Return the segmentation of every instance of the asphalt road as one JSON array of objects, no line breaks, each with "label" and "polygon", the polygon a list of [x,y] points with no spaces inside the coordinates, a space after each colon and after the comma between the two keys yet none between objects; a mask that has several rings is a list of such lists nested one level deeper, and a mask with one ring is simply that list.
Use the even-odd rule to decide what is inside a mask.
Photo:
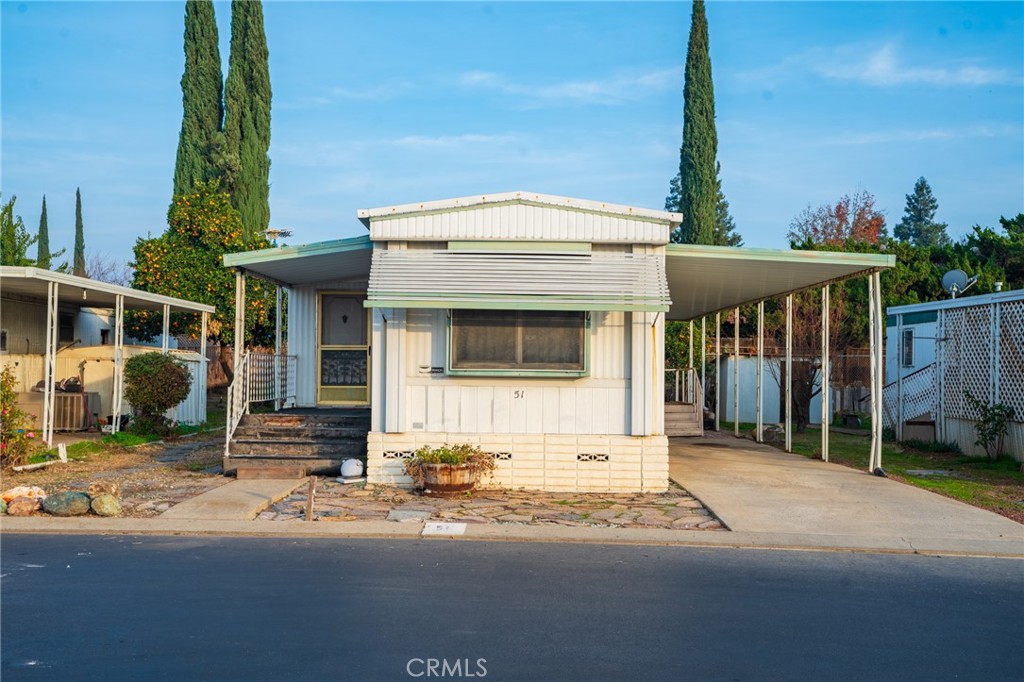
[{"label": "asphalt road", "polygon": [[251,538],[4,535],[0,540],[0,612],[2,616],[0,677],[6,682],[21,680],[275,680],[717,680],[1024,680],[1024,562],[1016,560],[695,548],[470,542]]}]

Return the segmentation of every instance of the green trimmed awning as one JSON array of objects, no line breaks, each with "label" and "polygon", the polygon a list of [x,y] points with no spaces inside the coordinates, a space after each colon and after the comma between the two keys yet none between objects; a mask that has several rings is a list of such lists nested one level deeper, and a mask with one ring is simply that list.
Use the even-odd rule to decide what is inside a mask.
[{"label": "green trimmed awning", "polygon": [[895,256],[887,254],[800,250],[790,250],[684,245],[671,244],[666,247],[666,272],[673,302],[667,320],[690,320],[715,312],[858,276],[895,266]]},{"label": "green trimmed awning", "polygon": [[366,307],[612,311],[663,312],[669,310],[670,302],[663,258],[655,254],[521,251],[377,250],[373,253]]}]

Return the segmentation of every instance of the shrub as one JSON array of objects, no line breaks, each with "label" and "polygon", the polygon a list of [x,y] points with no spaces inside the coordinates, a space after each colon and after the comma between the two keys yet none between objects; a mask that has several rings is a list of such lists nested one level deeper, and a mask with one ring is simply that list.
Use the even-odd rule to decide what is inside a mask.
[{"label": "shrub", "polygon": [[134,356],[125,363],[125,397],[132,406],[137,415],[138,426],[133,431],[143,426],[150,432],[166,430],[167,426],[163,413],[185,400],[189,394],[192,378],[186,366],[169,355],[155,352]]},{"label": "shrub", "polygon": [[980,415],[976,425],[977,438],[974,444],[985,449],[990,458],[995,459],[1001,454],[1004,438],[1008,430],[1009,423],[1015,416],[1015,408],[1002,403],[990,404],[975,397],[969,392],[965,392],[965,396],[971,408]]},{"label": "shrub", "polygon": [[17,404],[16,380],[12,368],[6,364],[0,372],[0,467],[6,468],[23,464],[31,457],[38,448],[37,435],[31,426],[34,417],[21,410]]}]

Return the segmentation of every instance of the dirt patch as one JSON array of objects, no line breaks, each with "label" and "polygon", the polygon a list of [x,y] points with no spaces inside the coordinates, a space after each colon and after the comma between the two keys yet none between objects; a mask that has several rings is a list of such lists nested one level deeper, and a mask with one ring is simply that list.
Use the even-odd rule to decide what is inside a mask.
[{"label": "dirt patch", "polygon": [[110,447],[101,452],[86,455],[82,461],[71,461],[66,464],[55,464],[43,469],[25,472],[3,472],[2,485],[3,490],[20,485],[38,486],[48,494],[66,491],[85,491],[92,482],[111,481],[120,485],[124,516],[141,518],[157,516],[178,503],[229,482],[216,468],[220,464],[223,451],[223,432],[206,434],[168,443],[156,443],[124,448]]}]

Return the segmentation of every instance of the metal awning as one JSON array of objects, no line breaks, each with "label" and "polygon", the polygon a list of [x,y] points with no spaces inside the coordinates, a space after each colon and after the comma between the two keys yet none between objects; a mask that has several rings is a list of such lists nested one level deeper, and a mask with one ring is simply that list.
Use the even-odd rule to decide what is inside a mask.
[{"label": "metal awning", "polygon": [[288,246],[223,255],[223,262],[225,266],[243,270],[246,274],[263,278],[287,286],[299,286],[340,279],[365,279],[370,273],[370,256],[373,245],[368,235],[353,238],[320,242],[306,245]]},{"label": "metal awning", "polygon": [[690,320],[712,313],[853,277],[895,266],[894,255],[819,251],[783,250],[670,244],[666,248],[666,269],[672,304],[666,316],[672,320]]},{"label": "metal awning", "polygon": [[162,311],[166,304],[172,312],[214,313],[215,308],[209,305],[66,274],[32,267],[0,266],[0,291],[5,297],[35,300],[47,300],[50,282],[60,285],[60,300],[62,304],[74,304],[79,307],[100,308],[115,308],[118,296],[123,296],[124,308],[132,310],[143,310]]},{"label": "metal awning", "polygon": [[369,283],[367,307],[487,309],[668,311],[670,302],[663,259],[657,254],[481,250],[379,250],[374,252]]}]

